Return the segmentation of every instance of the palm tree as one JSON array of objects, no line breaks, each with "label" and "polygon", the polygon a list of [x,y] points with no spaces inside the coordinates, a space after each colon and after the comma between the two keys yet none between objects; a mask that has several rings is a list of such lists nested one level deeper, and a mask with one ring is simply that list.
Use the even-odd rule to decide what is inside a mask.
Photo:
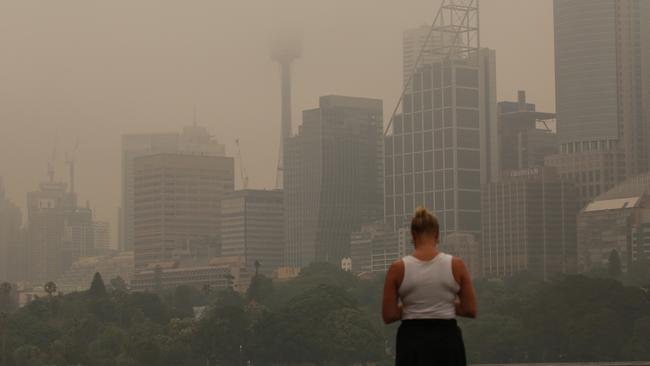
[{"label": "palm tree", "polygon": [[44,285],[44,289],[47,294],[48,292],[49,297],[51,298],[53,294],[57,292],[57,287],[55,283],[51,281],[49,281]]}]

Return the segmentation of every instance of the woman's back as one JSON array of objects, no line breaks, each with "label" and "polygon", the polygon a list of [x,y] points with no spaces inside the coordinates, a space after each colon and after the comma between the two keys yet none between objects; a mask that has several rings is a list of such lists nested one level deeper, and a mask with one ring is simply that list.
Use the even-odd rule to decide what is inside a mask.
[{"label": "woman's back", "polygon": [[456,315],[455,300],[460,288],[454,277],[452,266],[453,256],[439,252],[432,260],[421,260],[411,255],[403,257],[404,269],[404,276],[398,291],[403,307],[402,319],[454,319]]}]

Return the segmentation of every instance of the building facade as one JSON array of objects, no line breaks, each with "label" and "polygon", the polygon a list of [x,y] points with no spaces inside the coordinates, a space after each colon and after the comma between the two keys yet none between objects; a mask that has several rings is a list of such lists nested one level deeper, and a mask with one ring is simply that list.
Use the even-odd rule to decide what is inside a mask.
[{"label": "building facade", "polygon": [[324,96],[319,99],[319,108],[304,111],[302,124],[297,135],[286,140],[284,148],[284,186],[286,229],[285,266],[302,268],[312,262],[325,261],[339,265],[342,258],[350,256],[350,234],[364,223],[381,220],[382,202],[382,127],[382,100],[341,96]]},{"label": "building facade", "polygon": [[136,273],[130,287],[137,291],[158,290],[162,289],[175,288],[179,286],[193,286],[201,289],[208,288],[211,290],[221,290],[229,288],[239,292],[245,292],[250,284],[251,277],[242,257],[221,257],[211,259],[211,260],[203,265],[196,265],[184,266],[174,261],[161,264],[154,268],[150,268]]},{"label": "building facade", "polygon": [[21,269],[20,264],[25,258],[25,249],[22,232],[22,214],[20,209],[5,196],[5,191],[2,179],[0,176],[0,282],[11,281],[15,281],[20,278],[19,274]]},{"label": "building facade", "polygon": [[284,241],[284,195],[282,190],[252,190],[248,189],[233,192],[225,197],[221,203],[221,256],[238,256],[244,258],[245,264],[252,271],[259,264],[259,272],[271,277],[275,270],[283,265]]},{"label": "building facade", "polygon": [[518,170],[544,166],[546,157],[558,153],[558,147],[557,136],[545,122],[555,118],[554,113],[537,112],[535,105],[526,101],[525,91],[518,91],[518,102],[505,101],[497,103],[499,150],[499,163],[501,171]]},{"label": "building facade", "polygon": [[[567,175],[577,177],[591,170],[600,174],[600,180],[589,189],[580,192],[583,205],[612,186],[610,182],[619,183],[622,179],[646,172],[650,166],[650,64],[650,3],[643,0],[554,0],[555,60],[556,88],[557,128],[561,154],[579,155],[575,158],[561,157],[552,159],[561,170],[568,171]],[[621,171],[611,172],[607,162],[614,162]],[[588,161],[591,167],[586,168],[579,165]]]},{"label": "building facade", "polygon": [[552,168],[534,168],[529,170],[509,172],[500,182],[483,185],[481,201],[483,229],[481,239],[481,267],[483,276],[499,278],[506,277],[521,271],[526,271],[545,279],[557,273],[570,273],[576,271],[577,250],[576,235],[576,222],[577,208],[574,184],[562,180]]},{"label": "building facade", "polygon": [[220,234],[221,199],[234,190],[234,159],[226,157],[180,154],[156,154],[137,157],[133,162],[134,172],[133,176],[134,190],[134,242],[135,268],[137,272],[157,263],[170,260],[192,249],[192,244],[212,240],[216,247]]},{"label": "building facade", "polygon": [[134,161],[136,157],[162,153],[181,153],[216,156],[225,156],[225,147],[213,138],[204,127],[194,125],[184,128],[182,133],[131,134],[122,136],[122,174],[121,178],[122,200],[119,211],[119,249],[128,251],[133,250],[134,230],[133,226],[134,216]]},{"label": "building facade", "polygon": [[67,185],[63,183],[46,182],[40,184],[38,191],[28,192],[27,197],[27,224],[29,248],[28,253],[28,266],[29,278],[37,283],[44,283],[48,281],[53,281],[61,275],[65,269],[65,261],[63,241],[65,226],[65,214],[69,204],[68,196],[66,190]]},{"label": "building facade", "polygon": [[647,246],[646,233],[648,229],[648,223],[647,219],[650,215],[650,174],[646,173],[628,179],[596,197],[578,214],[578,263],[581,271],[587,271],[606,266],[612,250],[616,250],[620,256],[623,269],[627,269],[632,262],[637,260],[647,252]]},{"label": "building facade", "polygon": [[416,207],[423,206],[434,212],[439,219],[443,240],[446,234],[459,231],[480,234],[480,184],[495,180],[499,173],[498,156],[496,105],[495,52],[487,49],[481,49],[463,60],[439,61],[419,67],[412,80],[412,90],[404,96],[402,114],[393,121],[392,133],[385,138],[385,200],[385,220],[394,230],[407,225]]},{"label": "building facade", "polygon": [[382,223],[362,225],[361,230],[352,233],[350,241],[351,251],[350,255],[352,272],[356,273],[385,272],[388,270],[391,264],[408,254],[409,249],[407,244],[410,233],[405,229],[393,230]]}]

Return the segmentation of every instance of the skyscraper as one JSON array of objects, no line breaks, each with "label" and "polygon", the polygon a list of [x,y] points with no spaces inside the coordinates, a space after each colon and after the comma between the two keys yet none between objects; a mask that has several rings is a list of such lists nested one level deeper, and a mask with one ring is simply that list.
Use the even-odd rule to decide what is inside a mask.
[{"label": "skyscraper", "polygon": [[28,266],[31,280],[41,283],[45,281],[54,281],[65,271],[65,257],[63,253],[63,240],[65,224],[65,213],[68,206],[68,197],[65,183],[45,182],[40,184],[39,190],[27,193],[28,227],[28,235],[29,247],[28,254],[29,262]]},{"label": "skyscraper", "polygon": [[160,153],[187,153],[200,155],[225,156],[225,147],[213,138],[204,127],[193,125],[184,128],[182,134],[176,133],[132,134],[122,136],[122,200],[119,217],[119,249],[128,251],[133,250],[133,227],[134,211],[133,196],[134,192],[133,169],[133,161],[136,157]]},{"label": "skyscraper", "polygon": [[133,225],[134,233],[134,258],[136,272],[144,269],[148,266],[171,261],[189,251],[192,243],[210,241],[217,246],[220,233],[220,208],[222,197],[234,189],[234,160],[229,157],[202,155],[160,153],[160,154],[139,156],[133,159],[134,217]]},{"label": "skyscraper", "polygon": [[[534,104],[526,102],[525,91],[518,91],[518,102],[503,101],[498,103],[497,108],[498,113],[499,163],[501,170],[519,170],[544,166],[545,157],[552,155],[557,153],[557,135],[546,125],[546,121],[556,118],[553,113],[537,112]],[[544,127],[540,129],[539,122],[543,121]]]},{"label": "skyscraper", "polygon": [[[591,175],[594,180],[584,183],[586,189],[579,188],[582,204],[613,186],[626,176],[630,177],[648,170],[650,166],[650,73],[650,2],[643,0],[554,0],[555,56],[557,125],[561,156],[551,159],[553,165],[558,167],[566,175],[578,181],[581,175]],[[613,164],[619,168],[612,172],[607,164]]]},{"label": "skyscraper", "polygon": [[382,100],[331,95],[319,98],[319,108],[304,111],[302,124],[297,135],[286,140],[284,166],[284,182],[286,229],[285,265],[293,267],[303,267],[312,262],[327,261],[338,265],[340,260],[350,254],[350,234],[365,222],[373,222],[381,218],[382,196]]},{"label": "skyscraper", "polygon": [[271,276],[275,270],[283,265],[284,239],[284,215],[283,190],[240,190],[227,195],[221,202],[221,256],[238,256],[244,258],[245,264],[252,273],[257,261],[261,265],[259,269],[260,273]]},{"label": "skyscraper", "polygon": [[424,206],[435,212],[440,222],[441,235],[459,231],[480,234],[480,185],[498,178],[498,158],[496,104],[496,82],[495,51],[487,49],[480,49],[463,59],[449,60],[442,59],[420,66],[412,78],[412,90],[406,93],[402,105],[402,114],[393,121],[392,134],[385,137],[385,215],[387,223],[396,230],[406,224],[417,206]]}]

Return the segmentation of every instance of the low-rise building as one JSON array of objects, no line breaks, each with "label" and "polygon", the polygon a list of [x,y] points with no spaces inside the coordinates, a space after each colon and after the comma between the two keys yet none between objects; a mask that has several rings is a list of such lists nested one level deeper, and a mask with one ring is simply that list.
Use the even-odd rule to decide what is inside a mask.
[{"label": "low-rise building", "polygon": [[203,263],[193,263],[189,264],[176,261],[163,262],[149,265],[146,269],[137,272],[131,284],[132,289],[141,291],[156,290],[181,286],[192,286],[200,288],[208,287],[212,289],[220,289],[231,288],[240,292],[245,292],[250,282],[251,277],[242,257],[215,257]]}]

